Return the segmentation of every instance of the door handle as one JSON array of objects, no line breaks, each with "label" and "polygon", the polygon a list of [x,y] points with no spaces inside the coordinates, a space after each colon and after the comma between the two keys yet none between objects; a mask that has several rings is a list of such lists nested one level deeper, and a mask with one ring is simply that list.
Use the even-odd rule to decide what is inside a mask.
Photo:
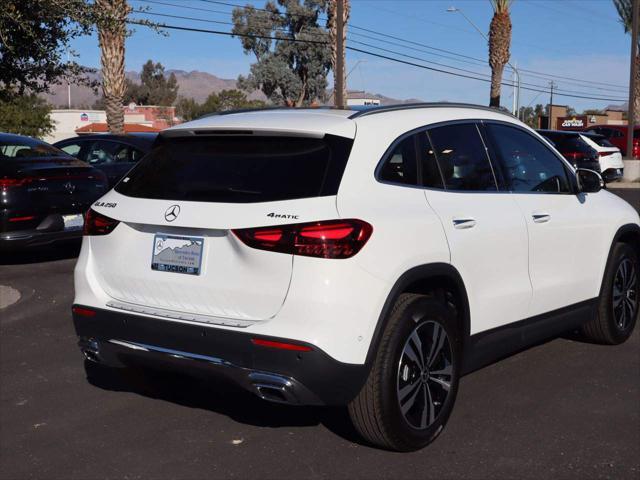
[{"label": "door handle", "polygon": [[476,224],[476,223],[475,219],[471,218],[454,218],[453,220],[453,224],[454,228],[459,229],[466,229],[473,228]]},{"label": "door handle", "polygon": [[544,223],[548,222],[551,218],[551,215],[546,213],[535,213],[531,215],[534,222],[535,223]]}]

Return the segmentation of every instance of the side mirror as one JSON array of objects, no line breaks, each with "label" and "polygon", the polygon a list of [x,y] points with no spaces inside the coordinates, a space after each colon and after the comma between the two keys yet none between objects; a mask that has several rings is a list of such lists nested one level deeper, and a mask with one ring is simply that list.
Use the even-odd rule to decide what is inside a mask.
[{"label": "side mirror", "polygon": [[593,170],[581,168],[576,169],[576,175],[579,191],[585,193],[595,193],[601,190],[605,185],[604,181],[599,173]]}]

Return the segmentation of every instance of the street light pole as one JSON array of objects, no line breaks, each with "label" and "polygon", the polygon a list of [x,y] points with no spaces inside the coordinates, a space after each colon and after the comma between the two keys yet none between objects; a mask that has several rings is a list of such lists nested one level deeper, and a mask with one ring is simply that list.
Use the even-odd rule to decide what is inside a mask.
[{"label": "street light pole", "polygon": [[[519,111],[520,89],[520,75],[518,69],[514,67],[511,63],[507,61],[507,65],[511,68],[515,76],[514,97],[517,100],[514,102],[513,115],[519,118]],[[456,7],[452,6],[445,11],[453,13],[460,13],[465,20],[488,42],[490,41],[487,36],[466,16],[462,10]]]},{"label": "street light pole", "polygon": [[631,53],[630,64],[629,98],[628,103],[628,128],[626,152],[626,157],[632,159],[634,158],[633,146],[634,142],[635,115],[638,113],[635,111],[636,79],[637,75],[636,58],[638,54],[638,34],[639,10],[640,0],[633,0],[632,15]]}]

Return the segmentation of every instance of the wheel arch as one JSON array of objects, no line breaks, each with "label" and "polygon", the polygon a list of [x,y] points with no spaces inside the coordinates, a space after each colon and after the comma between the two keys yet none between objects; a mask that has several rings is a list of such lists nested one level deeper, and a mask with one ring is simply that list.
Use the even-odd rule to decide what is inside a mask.
[{"label": "wheel arch", "polygon": [[640,253],[640,225],[632,223],[626,224],[618,228],[612,239],[607,257],[606,262],[601,269],[601,277],[600,275],[601,283],[599,295],[602,295],[604,286],[604,277],[607,266],[610,262],[612,257],[614,248],[617,243],[627,243],[636,249]]},{"label": "wheel arch", "polygon": [[369,347],[366,359],[366,365],[371,366],[375,358],[382,335],[387,323],[389,313],[400,295],[404,293],[413,293],[424,294],[438,291],[449,292],[455,296],[457,313],[462,341],[462,352],[466,350],[470,333],[470,316],[469,303],[466,288],[460,273],[449,263],[433,263],[416,266],[405,272],[399,277],[391,289],[380,313]]}]

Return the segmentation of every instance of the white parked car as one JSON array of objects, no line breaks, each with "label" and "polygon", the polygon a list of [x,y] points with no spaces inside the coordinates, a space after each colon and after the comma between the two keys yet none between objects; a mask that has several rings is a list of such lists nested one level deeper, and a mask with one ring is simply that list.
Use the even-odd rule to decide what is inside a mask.
[{"label": "white parked car", "polygon": [[593,341],[614,345],[628,339],[638,318],[639,216],[629,204],[603,189],[599,173],[575,169],[535,132],[508,114],[487,108],[452,104],[422,104],[365,110],[282,109],[215,115],[162,131],[154,148],[116,187],[97,202],[87,215],[82,249],[75,271],[74,324],[87,360],[113,367],[171,364],[192,372],[221,373],[266,400],[291,404],[347,405],[356,429],[372,445],[403,451],[423,448],[443,430],[455,401],[461,375],[539,341],[579,327]]},{"label": "white parked car", "polygon": [[608,180],[617,180],[621,179],[623,175],[624,165],[622,155],[619,148],[615,146],[605,137],[601,135],[590,133],[581,133],[580,136],[587,144],[597,152],[600,165],[601,175]]}]

